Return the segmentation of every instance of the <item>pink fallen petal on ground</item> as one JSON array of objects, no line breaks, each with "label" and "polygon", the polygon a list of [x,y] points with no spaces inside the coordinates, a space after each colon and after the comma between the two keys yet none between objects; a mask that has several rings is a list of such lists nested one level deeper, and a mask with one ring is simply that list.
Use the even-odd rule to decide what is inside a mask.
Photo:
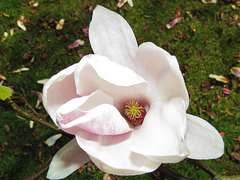
[{"label": "pink fallen petal on ground", "polygon": [[72,44],[67,47],[71,49],[72,48],[78,47],[80,45],[84,45],[85,42],[82,40],[79,39],[77,40]]},{"label": "pink fallen petal on ground", "polygon": [[29,54],[28,52],[24,54],[23,59],[28,59],[29,55],[30,57],[30,52]]},{"label": "pink fallen petal on ground", "polygon": [[42,100],[42,93],[37,91],[30,91],[30,92],[38,97],[38,99]]},{"label": "pink fallen petal on ground", "polygon": [[240,77],[240,68],[238,67],[234,67],[231,69],[231,73],[237,77]]},{"label": "pink fallen petal on ground", "polygon": [[148,29],[150,25],[148,25],[144,27],[144,30],[147,30]]},{"label": "pink fallen petal on ground", "polygon": [[117,5],[118,8],[121,8],[127,1],[129,5],[131,7],[133,7],[133,3],[132,0],[119,0],[119,3]]},{"label": "pink fallen petal on ground", "polygon": [[88,37],[89,35],[89,28],[87,27],[85,28],[82,29],[82,30],[85,36]]},{"label": "pink fallen petal on ground", "polygon": [[178,17],[176,18],[170,22],[170,23],[165,26],[169,29],[171,28],[179,22],[180,18]]},{"label": "pink fallen petal on ground", "polygon": [[231,92],[229,89],[225,88],[223,88],[223,93],[226,94],[230,94]]}]

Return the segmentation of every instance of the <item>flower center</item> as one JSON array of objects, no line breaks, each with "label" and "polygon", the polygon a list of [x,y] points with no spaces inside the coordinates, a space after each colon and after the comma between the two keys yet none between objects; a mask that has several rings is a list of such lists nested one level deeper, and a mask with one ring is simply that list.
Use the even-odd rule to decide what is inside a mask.
[{"label": "flower center", "polygon": [[131,101],[127,103],[126,103],[125,107],[124,112],[126,116],[128,121],[134,125],[141,125],[143,122],[144,118],[146,114],[146,111],[144,107],[137,101],[131,100],[133,101]]}]

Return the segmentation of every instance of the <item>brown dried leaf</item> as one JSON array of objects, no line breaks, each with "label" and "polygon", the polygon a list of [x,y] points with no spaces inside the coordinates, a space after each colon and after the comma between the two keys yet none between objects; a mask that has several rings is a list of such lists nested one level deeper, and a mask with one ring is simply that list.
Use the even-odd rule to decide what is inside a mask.
[{"label": "brown dried leaf", "polygon": [[81,166],[78,170],[78,173],[81,174],[87,166],[85,165]]},{"label": "brown dried leaf", "polygon": [[9,125],[5,125],[4,127],[6,132],[9,133],[10,132],[10,128]]},{"label": "brown dried leaf", "polygon": [[231,152],[231,157],[235,160],[240,161],[240,144],[236,145],[232,153]]},{"label": "brown dried leaf", "polygon": [[10,16],[7,14],[5,13],[1,14],[5,17],[9,18]]}]

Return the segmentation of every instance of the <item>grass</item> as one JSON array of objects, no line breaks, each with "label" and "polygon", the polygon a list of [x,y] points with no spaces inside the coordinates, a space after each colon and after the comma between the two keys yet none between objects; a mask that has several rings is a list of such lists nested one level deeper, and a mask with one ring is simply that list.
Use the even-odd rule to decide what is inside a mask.
[{"label": "grass", "polygon": [[[119,10],[116,6],[118,1],[110,0],[93,0],[89,1],[73,0],[38,0],[39,5],[36,9],[25,0],[6,0],[0,2],[0,39],[4,32],[9,32],[13,27],[14,31],[14,36],[8,36],[6,40],[0,44],[0,73],[7,78],[3,85],[13,86],[17,95],[24,96],[33,108],[36,102],[36,96],[30,94],[30,90],[41,91],[43,85],[37,84],[37,80],[48,78],[66,67],[79,61],[78,50],[85,54],[92,53],[91,47],[88,38],[83,35],[82,28],[87,27],[91,19],[91,13],[85,5],[88,4],[94,7],[99,4],[120,13],[129,23],[138,39],[142,42],[150,41],[163,48],[177,57],[182,71],[185,75],[186,84],[191,98],[188,112],[206,119],[220,132],[224,132],[225,152],[224,156],[216,160],[203,161],[221,175],[240,175],[240,163],[231,159],[231,154],[235,146],[240,143],[237,139],[240,135],[240,94],[239,79],[230,74],[230,69],[235,66],[240,67],[236,57],[237,52],[240,52],[240,28],[237,24],[240,20],[239,7],[231,8],[232,2],[220,1],[216,4],[204,4],[199,0],[184,0],[180,1],[174,0],[135,0],[133,9],[126,4]],[[1,103],[0,110],[0,143],[1,147],[0,156],[0,179],[22,179],[30,176],[41,169],[62,145],[69,141],[68,137],[63,137],[52,147],[48,147],[42,142],[55,133],[40,125],[35,125],[33,129],[29,129],[29,122],[18,117],[10,108]],[[175,172],[192,179],[210,179],[209,175],[185,161],[176,164],[166,165]],[[66,179],[102,179],[104,173],[98,170],[85,169],[81,174],[75,172]],[[165,25],[175,18],[178,5],[181,9],[181,15],[184,19],[171,29],[167,29]],[[209,78],[209,74],[223,75],[231,79],[227,85]],[[28,31],[21,30],[17,25],[17,20],[22,15],[27,18],[26,26]],[[67,46],[73,43],[77,39],[85,40],[85,45],[71,50]],[[132,177],[118,177],[122,179],[154,179],[152,173],[140,176]],[[63,29],[59,31],[55,30],[56,22],[63,18],[65,19],[65,24]],[[24,66],[31,70],[21,73],[11,73]],[[18,99],[18,104],[30,112],[30,110],[22,100]],[[223,93],[223,86],[229,89],[233,92],[228,95]],[[45,115],[46,111],[42,108],[37,110],[39,114]],[[30,53],[30,58],[23,59],[24,53]],[[34,63],[29,62],[34,55]],[[11,128],[6,132],[6,125]],[[143,29],[149,24],[149,29]],[[6,18],[3,13],[10,15]],[[41,178],[45,178],[46,174],[43,174]],[[205,91],[207,86],[212,87]],[[52,122],[48,117],[47,121]]]}]

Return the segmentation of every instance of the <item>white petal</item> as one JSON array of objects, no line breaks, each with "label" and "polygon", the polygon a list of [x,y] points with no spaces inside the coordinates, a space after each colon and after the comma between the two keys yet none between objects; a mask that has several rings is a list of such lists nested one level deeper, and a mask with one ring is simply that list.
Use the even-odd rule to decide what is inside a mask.
[{"label": "white petal", "polygon": [[188,148],[190,152],[188,158],[197,159],[214,159],[219,157],[223,155],[224,151],[224,143],[222,138],[218,131],[210,124],[206,121],[199,117],[187,114],[187,130],[185,140]]},{"label": "white petal", "polygon": [[58,139],[62,137],[62,134],[56,134],[50,137],[45,141],[44,142],[45,144],[49,146],[53,146],[56,142]]},{"label": "white petal", "polygon": [[84,56],[78,65],[75,71],[75,81],[77,92],[80,96],[85,96],[90,94],[98,89],[100,89],[105,93],[112,97],[115,102],[115,107],[120,101],[125,103],[129,101],[134,99],[138,100],[145,99],[145,96],[147,84],[146,81],[133,71],[126,67],[111,61],[107,58],[102,56],[96,55],[87,55],[89,56]]},{"label": "white petal", "polygon": [[137,72],[139,74],[148,81],[151,82],[152,86],[155,87],[155,92],[150,93],[154,95],[153,98],[154,101],[167,101],[174,97],[180,97],[185,100],[186,108],[187,109],[189,103],[189,99],[188,94],[183,77],[178,64],[176,57],[171,55],[167,52],[161,48],[150,42],[141,44],[137,52],[136,58],[136,62]]},{"label": "white petal", "polygon": [[138,47],[136,39],[133,32],[131,28],[127,22],[123,17],[118,14],[103,7],[98,5],[93,12],[93,17],[89,29],[89,36],[91,45],[93,50],[95,54],[100,55],[106,56],[111,60],[128,67],[134,68],[134,63],[136,52]]},{"label": "white petal", "polygon": [[77,64],[75,64],[61,71],[57,74],[53,76],[48,80],[44,86],[43,91],[43,104],[48,113],[52,119],[55,123],[56,125],[56,112],[59,107],[68,101],[78,96],[76,93],[76,89],[74,79],[74,75],[73,73],[75,69]]},{"label": "white petal", "polygon": [[90,160],[89,156],[79,147],[77,143],[75,138],[72,140],[64,146],[57,152],[53,158],[48,171],[47,176],[48,179],[61,179],[66,177],[79,168],[83,165]]},{"label": "white petal", "polygon": [[142,125],[136,128],[134,132],[134,141],[130,149],[135,152],[144,155],[155,161],[163,163],[173,163],[178,162],[184,159],[189,153],[186,147],[183,139],[186,131],[186,119],[185,106],[184,101],[180,98],[175,98],[168,102],[156,102],[151,104],[150,108],[145,117]]},{"label": "white petal", "polygon": [[110,136],[102,136],[89,133],[85,131],[79,131],[76,137],[78,143],[80,147],[84,149],[89,155],[92,161],[103,171],[110,174],[123,175],[135,175],[142,174],[153,171],[159,167],[160,163],[151,160],[142,155],[135,153],[130,151],[129,147],[131,146],[132,142],[132,137],[131,132],[120,135]]},{"label": "white petal", "polygon": [[122,134],[130,131],[131,129],[126,121],[119,112],[113,105],[113,99],[109,96],[100,90],[98,90],[90,95],[85,97],[76,98],[69,101],[58,109],[57,114],[58,112],[58,124],[61,129],[71,134],[76,134],[81,128],[87,131],[95,134],[108,135],[113,135]]}]

